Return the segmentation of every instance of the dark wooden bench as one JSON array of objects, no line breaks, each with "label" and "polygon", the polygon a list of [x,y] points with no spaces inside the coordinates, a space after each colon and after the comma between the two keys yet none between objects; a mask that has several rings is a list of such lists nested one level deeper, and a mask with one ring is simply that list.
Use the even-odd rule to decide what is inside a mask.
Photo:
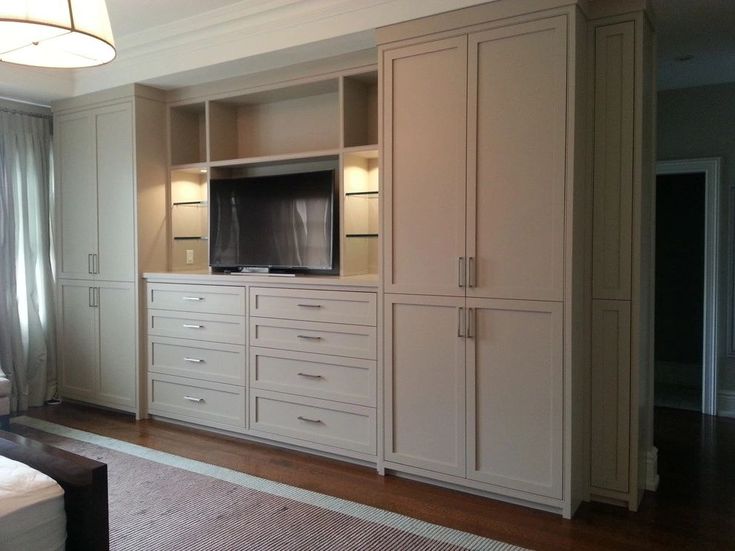
[{"label": "dark wooden bench", "polygon": [[0,455],[23,463],[45,474],[55,480],[65,491],[64,499],[67,524],[67,551],[109,551],[108,493],[107,480],[107,465],[103,463],[43,444],[22,436],[0,430]]}]

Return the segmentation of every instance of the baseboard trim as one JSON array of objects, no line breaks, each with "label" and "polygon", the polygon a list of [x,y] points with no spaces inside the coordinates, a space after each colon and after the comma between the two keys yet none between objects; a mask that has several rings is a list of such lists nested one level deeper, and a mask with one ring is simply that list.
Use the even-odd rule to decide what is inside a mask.
[{"label": "baseboard trim", "polygon": [[653,446],[647,451],[646,464],[646,490],[653,492],[657,491],[659,485],[660,479],[657,466],[658,454],[658,449]]},{"label": "baseboard trim", "polygon": [[735,391],[721,390],[718,393],[717,415],[719,416],[735,418]]}]

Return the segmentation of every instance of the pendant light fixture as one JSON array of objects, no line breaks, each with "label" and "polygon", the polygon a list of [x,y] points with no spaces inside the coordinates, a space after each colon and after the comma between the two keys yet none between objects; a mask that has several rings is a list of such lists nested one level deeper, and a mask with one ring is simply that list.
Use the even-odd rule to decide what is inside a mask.
[{"label": "pendant light fixture", "polygon": [[115,56],[115,48],[105,0],[0,0],[0,61],[25,65],[56,68],[71,68],[95,66],[110,62]]}]

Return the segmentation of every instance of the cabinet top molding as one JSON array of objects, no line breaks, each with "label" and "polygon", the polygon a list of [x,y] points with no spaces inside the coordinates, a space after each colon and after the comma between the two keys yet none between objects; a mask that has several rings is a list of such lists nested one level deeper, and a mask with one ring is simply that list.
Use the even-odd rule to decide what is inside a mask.
[{"label": "cabinet top molding", "polygon": [[473,26],[555,9],[578,7],[585,16],[590,19],[614,16],[639,11],[650,11],[650,0],[495,0],[487,3],[412,20],[376,29],[376,44],[380,46],[407,39],[470,28]]}]

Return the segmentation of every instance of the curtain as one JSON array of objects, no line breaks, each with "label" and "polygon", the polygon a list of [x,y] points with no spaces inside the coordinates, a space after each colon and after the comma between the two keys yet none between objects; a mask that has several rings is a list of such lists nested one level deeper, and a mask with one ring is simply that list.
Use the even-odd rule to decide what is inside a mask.
[{"label": "curtain", "polygon": [[12,381],[11,412],[25,411],[30,406],[38,406],[56,395],[55,330],[50,207],[51,201],[53,170],[51,120],[47,117],[0,110],[0,370]]}]

